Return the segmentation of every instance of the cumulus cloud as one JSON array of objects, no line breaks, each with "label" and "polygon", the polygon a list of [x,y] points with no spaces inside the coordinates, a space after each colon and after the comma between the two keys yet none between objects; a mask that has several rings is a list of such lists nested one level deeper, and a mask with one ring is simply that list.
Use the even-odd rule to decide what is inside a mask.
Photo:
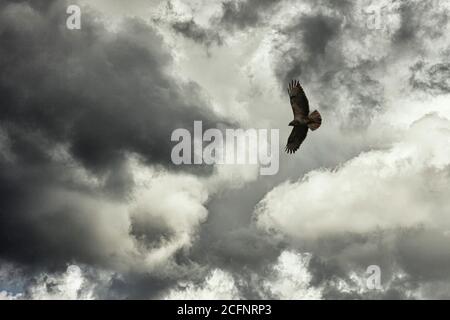
[{"label": "cumulus cloud", "polygon": [[292,183],[287,182],[268,193],[258,209],[257,214],[258,224],[268,229],[272,228],[281,230],[294,237],[304,237],[341,232],[368,232],[380,228],[410,227],[421,223],[433,227],[448,225],[444,215],[449,209],[446,199],[449,189],[448,172],[450,148],[450,121],[435,115],[429,115],[415,122],[407,132],[404,141],[398,143],[388,150],[365,152],[334,170],[318,170],[308,173],[301,181]]},{"label": "cumulus cloud", "polygon": [[263,281],[263,289],[267,291],[270,298],[275,299],[315,300],[322,298],[321,288],[311,286],[312,277],[308,269],[311,256],[310,254],[301,254],[293,252],[285,251],[278,257],[277,263],[272,267],[272,271],[268,278]]},{"label": "cumulus cloud", "polygon": [[204,300],[219,299],[223,300],[238,299],[240,298],[238,290],[236,287],[233,277],[229,274],[221,270],[214,269],[207,277],[203,283],[197,286],[191,282],[178,284],[180,288],[171,290],[164,299],[174,300]]},{"label": "cumulus cloud", "polygon": [[178,284],[178,288],[172,290],[167,294],[166,299],[228,299],[251,298],[246,296],[246,288],[251,287],[258,292],[256,297],[266,299],[321,299],[321,288],[311,286],[312,275],[309,272],[308,268],[311,255],[307,253],[302,254],[292,251],[283,251],[273,263],[266,266],[263,275],[254,272],[247,277],[239,277],[235,280],[231,274],[219,269],[212,270],[203,281],[197,284],[190,282]]},{"label": "cumulus cloud", "polygon": [[[449,160],[450,123],[448,118],[432,113],[415,120],[403,133],[400,140],[387,149],[365,152],[333,169],[323,169],[311,171],[297,182],[286,182],[271,190],[258,205],[255,214],[255,221],[259,227],[276,236],[280,236],[295,247],[314,252],[315,256],[311,264],[314,285],[322,286],[323,297],[335,299],[358,297],[399,299],[430,298],[437,296],[429,289],[438,286],[437,280],[448,283],[448,274],[444,271],[448,263],[446,242],[449,225],[447,214],[450,209],[447,199],[449,180]],[[366,290],[363,285],[368,276],[363,274],[366,267],[373,264],[381,266],[384,287],[380,291]]]},{"label": "cumulus cloud", "polygon": [[69,265],[66,272],[59,276],[51,275],[49,276],[43,275],[35,280],[35,284],[30,287],[28,292],[29,298],[37,300],[82,300],[93,299],[93,293],[82,273],[81,269],[75,265]]}]

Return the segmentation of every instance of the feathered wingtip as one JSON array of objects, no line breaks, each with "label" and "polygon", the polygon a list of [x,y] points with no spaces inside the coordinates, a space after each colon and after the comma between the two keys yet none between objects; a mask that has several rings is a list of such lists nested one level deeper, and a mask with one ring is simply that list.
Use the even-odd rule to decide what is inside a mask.
[{"label": "feathered wingtip", "polygon": [[297,148],[290,148],[286,146],[285,148],[285,152],[288,154],[293,154],[298,150],[298,146]]},{"label": "feathered wingtip", "polygon": [[301,86],[298,80],[291,80],[291,81],[288,85],[288,86],[287,90],[289,95],[291,96],[292,94],[293,89],[296,88],[301,88]]}]

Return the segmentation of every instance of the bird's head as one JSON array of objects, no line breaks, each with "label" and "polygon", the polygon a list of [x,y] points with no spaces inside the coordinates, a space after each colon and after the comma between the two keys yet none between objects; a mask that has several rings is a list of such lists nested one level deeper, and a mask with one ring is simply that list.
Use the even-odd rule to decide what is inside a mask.
[{"label": "bird's head", "polygon": [[293,120],[287,125],[291,126],[295,126],[300,125],[299,121],[297,120]]}]

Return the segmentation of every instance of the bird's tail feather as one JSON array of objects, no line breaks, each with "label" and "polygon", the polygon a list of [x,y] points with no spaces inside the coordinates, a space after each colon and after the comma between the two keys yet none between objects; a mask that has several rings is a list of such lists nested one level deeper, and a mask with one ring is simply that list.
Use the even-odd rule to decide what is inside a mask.
[{"label": "bird's tail feather", "polygon": [[311,113],[310,114],[308,118],[309,118],[308,126],[311,130],[315,130],[319,128],[321,125],[322,119],[320,113],[316,110]]}]

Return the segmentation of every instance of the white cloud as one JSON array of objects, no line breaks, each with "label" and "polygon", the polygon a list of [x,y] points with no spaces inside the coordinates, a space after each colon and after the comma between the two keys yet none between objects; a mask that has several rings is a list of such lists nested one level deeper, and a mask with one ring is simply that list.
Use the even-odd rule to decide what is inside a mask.
[{"label": "white cloud", "polygon": [[0,291],[0,300],[16,300],[21,298],[22,296],[22,294],[15,294],[8,292],[4,290],[2,291]]},{"label": "white cloud", "polygon": [[239,290],[240,287],[250,287],[257,288],[262,298],[269,299],[321,299],[322,295],[322,289],[311,286],[310,284],[312,277],[308,269],[311,255],[307,253],[299,253],[292,251],[283,251],[273,265],[269,265],[267,269],[270,275],[266,278],[256,273],[252,273],[249,278],[240,277],[235,281],[233,277],[229,272],[219,269],[215,269],[210,272],[204,281],[199,284],[192,282],[181,282],[166,295],[164,299],[185,299],[189,300],[194,299],[238,299],[243,297]]},{"label": "white cloud", "polygon": [[35,284],[29,288],[29,294],[31,299],[38,300],[89,300],[94,298],[92,286],[85,278],[80,267],[73,265],[69,265],[66,272],[60,275],[51,275],[43,274],[37,279]]},{"label": "white cloud", "polygon": [[240,298],[239,293],[234,280],[230,274],[219,269],[215,269],[207,276],[204,282],[199,285],[197,285],[192,282],[180,283],[179,288],[171,290],[164,299],[173,300],[179,299],[182,300],[200,300],[219,299],[223,300],[238,299]]},{"label": "white cloud", "polygon": [[435,114],[430,114],[413,123],[405,133],[403,140],[394,144],[390,149],[362,153],[334,170],[313,170],[298,182],[285,182],[268,193],[260,203],[256,212],[257,224],[264,229],[274,229],[292,238],[313,237],[346,232],[368,232],[380,228],[410,227],[420,224],[434,227],[449,226],[450,220],[445,213],[450,210],[448,199],[450,192],[450,180],[448,169],[450,162],[450,121]]},{"label": "white cloud", "polygon": [[276,263],[272,268],[272,272],[268,279],[263,280],[263,288],[269,293],[269,297],[265,298],[312,300],[321,299],[322,295],[321,288],[317,288],[310,285],[312,278],[308,268],[311,257],[311,255],[307,253],[298,253],[290,251],[283,251],[279,257]]}]

